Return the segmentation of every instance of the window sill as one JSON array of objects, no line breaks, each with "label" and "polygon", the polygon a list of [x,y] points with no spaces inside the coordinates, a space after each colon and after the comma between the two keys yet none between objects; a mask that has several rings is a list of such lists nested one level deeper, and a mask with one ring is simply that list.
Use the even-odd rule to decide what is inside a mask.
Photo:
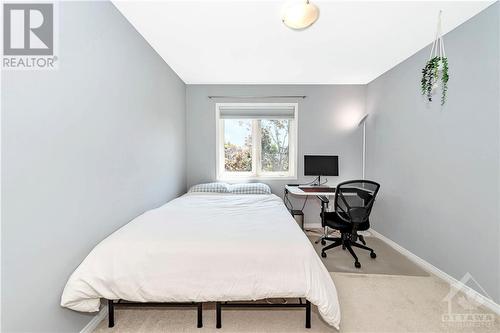
[{"label": "window sill", "polygon": [[260,181],[279,180],[295,180],[299,179],[295,176],[282,176],[284,177],[276,176],[256,176],[240,177],[234,176],[236,177],[217,177],[217,181],[239,181],[243,182],[248,181]]}]

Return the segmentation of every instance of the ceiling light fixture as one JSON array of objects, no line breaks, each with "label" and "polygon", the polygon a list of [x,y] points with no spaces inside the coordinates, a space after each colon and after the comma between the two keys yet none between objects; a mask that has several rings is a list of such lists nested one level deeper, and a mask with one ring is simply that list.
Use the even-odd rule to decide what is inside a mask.
[{"label": "ceiling light fixture", "polygon": [[315,5],[309,2],[309,0],[305,0],[300,3],[296,3],[289,6],[285,9],[284,14],[282,18],[283,23],[288,27],[292,29],[299,30],[304,29],[312,25],[318,19],[319,15],[319,8]]}]

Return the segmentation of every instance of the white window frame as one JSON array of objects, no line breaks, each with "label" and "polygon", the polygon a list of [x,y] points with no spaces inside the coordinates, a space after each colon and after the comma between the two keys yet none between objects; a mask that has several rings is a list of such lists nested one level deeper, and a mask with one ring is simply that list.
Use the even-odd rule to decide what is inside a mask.
[{"label": "white window frame", "polygon": [[[216,103],[216,180],[288,180],[297,179],[297,175],[298,125],[298,103]],[[261,158],[261,134],[255,123],[259,119],[245,119],[254,122],[252,125],[252,172],[225,172],[224,139],[224,123],[220,116],[220,107],[243,108],[256,107],[273,109],[274,108],[279,109],[285,107],[294,107],[294,117],[290,125],[289,140],[289,172],[258,172],[261,168],[260,162]]]}]

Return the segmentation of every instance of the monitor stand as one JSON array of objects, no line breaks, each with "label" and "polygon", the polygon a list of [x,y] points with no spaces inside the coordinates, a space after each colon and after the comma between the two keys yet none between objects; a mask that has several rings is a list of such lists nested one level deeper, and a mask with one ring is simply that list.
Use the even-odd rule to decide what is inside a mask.
[{"label": "monitor stand", "polygon": [[311,185],[314,186],[321,186],[321,179],[320,177],[322,176],[318,176],[317,179],[317,183],[316,181]]}]

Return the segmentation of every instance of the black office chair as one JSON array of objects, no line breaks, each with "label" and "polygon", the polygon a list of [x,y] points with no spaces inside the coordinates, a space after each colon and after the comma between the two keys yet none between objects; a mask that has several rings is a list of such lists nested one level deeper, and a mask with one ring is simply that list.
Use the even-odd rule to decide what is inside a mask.
[{"label": "black office chair", "polygon": [[[333,241],[333,243],[323,248],[321,254],[323,258],[327,256],[325,251],[340,246],[344,249],[348,250],[355,260],[355,267],[360,269],[361,265],[352,247],[355,247],[370,251],[371,258],[377,258],[374,250],[366,246],[366,243],[362,235],[358,235],[357,231],[363,231],[369,229],[370,225],[369,218],[376,196],[380,187],[378,183],[367,180],[353,180],[340,183],[337,185],[335,194],[334,205],[335,212],[326,212],[325,209],[329,201],[326,197],[319,196],[321,203],[321,212],[322,224],[340,231],[342,237],[327,237],[323,239],[329,241]],[[358,238],[362,244],[357,243]]]}]

